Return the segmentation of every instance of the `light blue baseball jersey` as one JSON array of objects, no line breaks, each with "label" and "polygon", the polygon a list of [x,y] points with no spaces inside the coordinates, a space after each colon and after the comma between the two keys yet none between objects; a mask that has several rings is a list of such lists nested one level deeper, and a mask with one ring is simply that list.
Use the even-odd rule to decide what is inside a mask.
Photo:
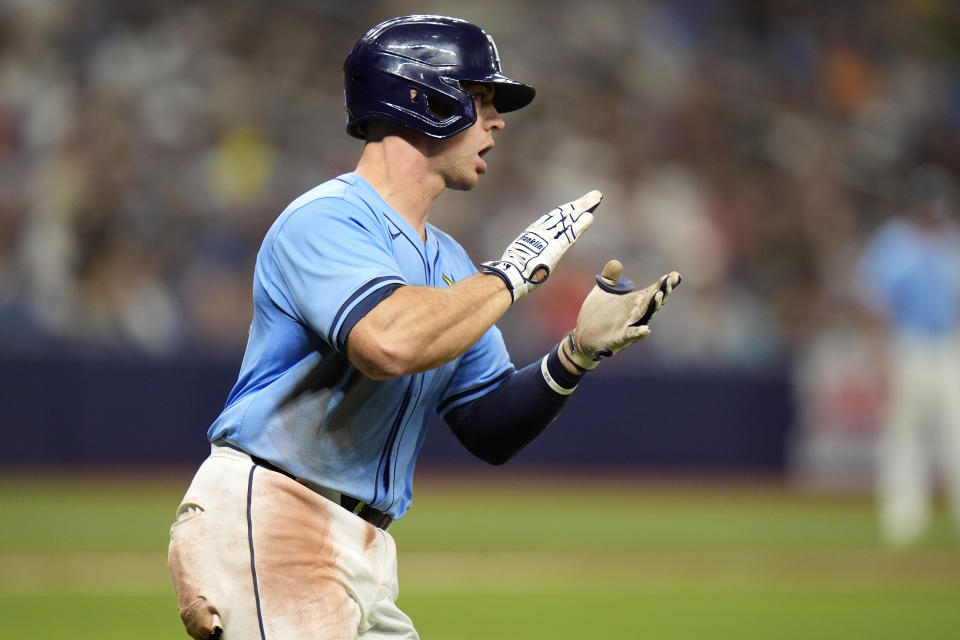
[{"label": "light blue baseball jersey", "polygon": [[291,203],[268,230],[256,261],[253,291],[255,310],[240,374],[223,411],[207,431],[212,443],[230,443],[307,481],[351,495],[398,519],[411,504],[413,470],[432,412],[448,410],[493,390],[513,369],[499,329],[492,327],[462,356],[434,370],[384,381],[371,380],[351,366],[345,355],[347,335],[359,319],[401,285],[446,287],[477,272],[465,251],[452,237],[428,224],[426,241],[359,176],[351,172],[314,188]]},{"label": "light blue baseball jersey", "polygon": [[859,268],[859,277],[866,289],[869,303],[886,316],[898,332],[912,336],[942,336],[960,327],[960,233],[954,225],[949,225],[935,233],[925,233],[903,220],[893,220],[881,227],[869,243]]}]

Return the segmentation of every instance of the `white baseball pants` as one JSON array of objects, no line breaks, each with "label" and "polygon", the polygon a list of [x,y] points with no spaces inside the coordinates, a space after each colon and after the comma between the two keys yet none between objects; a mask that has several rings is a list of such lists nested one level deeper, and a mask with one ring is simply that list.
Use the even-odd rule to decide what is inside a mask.
[{"label": "white baseball pants", "polygon": [[171,532],[168,563],[178,598],[180,613],[188,633],[196,639],[208,640],[216,622],[223,628],[222,640],[418,640],[410,619],[395,604],[398,588],[395,542],[390,534],[373,526],[287,476],[255,465],[245,453],[231,448],[214,446],[211,455],[200,467],[180,505]]},{"label": "white baseball pants", "polygon": [[928,524],[933,481],[939,466],[943,472],[944,484],[950,499],[955,523],[960,531],[960,343],[956,337],[932,340],[903,339],[892,345],[891,390],[885,418],[885,429],[880,438],[878,486],[881,532],[888,543],[898,546],[910,543],[921,535]]}]

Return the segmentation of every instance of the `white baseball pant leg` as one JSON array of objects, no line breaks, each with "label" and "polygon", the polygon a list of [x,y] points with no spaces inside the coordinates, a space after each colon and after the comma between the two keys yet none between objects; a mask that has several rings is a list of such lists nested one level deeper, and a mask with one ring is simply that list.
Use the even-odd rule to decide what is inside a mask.
[{"label": "white baseball pant leg", "polygon": [[941,439],[940,446],[941,462],[944,472],[945,487],[956,531],[960,535],[960,335],[951,339],[950,343],[940,354],[940,373],[938,377],[941,387],[938,394],[942,401]]},{"label": "white baseball pant leg", "polygon": [[930,468],[924,452],[923,428],[934,415],[933,405],[936,395],[936,385],[931,381],[936,374],[930,370],[930,346],[923,341],[901,340],[892,345],[891,360],[891,385],[884,423],[884,430],[879,439],[878,484],[881,534],[885,542],[894,546],[903,546],[916,540],[922,533],[929,519],[929,500]]}]

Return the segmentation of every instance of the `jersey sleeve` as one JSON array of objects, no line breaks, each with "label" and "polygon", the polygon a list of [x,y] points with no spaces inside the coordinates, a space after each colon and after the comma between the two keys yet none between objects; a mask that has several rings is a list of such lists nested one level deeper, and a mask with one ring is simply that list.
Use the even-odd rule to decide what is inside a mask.
[{"label": "jersey sleeve", "polygon": [[515,371],[503,340],[502,334],[496,326],[492,326],[460,359],[437,407],[437,412],[442,416],[455,407],[480,397],[493,390]]},{"label": "jersey sleeve", "polygon": [[376,305],[405,283],[398,263],[392,252],[384,229],[373,214],[341,200],[329,198],[315,200],[293,212],[279,229],[273,243],[270,259],[272,274],[265,286],[274,289],[291,307],[290,311],[339,351],[344,352],[347,335],[355,324]]}]

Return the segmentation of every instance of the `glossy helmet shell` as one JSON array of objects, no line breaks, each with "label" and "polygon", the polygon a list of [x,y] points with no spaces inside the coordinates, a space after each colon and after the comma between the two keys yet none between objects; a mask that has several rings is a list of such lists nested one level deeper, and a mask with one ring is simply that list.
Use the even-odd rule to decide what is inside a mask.
[{"label": "glossy helmet shell", "polygon": [[447,138],[467,129],[477,120],[473,96],[461,86],[461,80],[495,84],[493,103],[500,113],[521,109],[532,101],[536,92],[532,87],[502,75],[497,49],[492,37],[479,27],[461,19],[429,15],[412,15],[389,20],[374,27],[357,42],[344,63],[347,132],[352,136],[364,139],[364,122],[371,119],[386,119],[435,138]]}]

